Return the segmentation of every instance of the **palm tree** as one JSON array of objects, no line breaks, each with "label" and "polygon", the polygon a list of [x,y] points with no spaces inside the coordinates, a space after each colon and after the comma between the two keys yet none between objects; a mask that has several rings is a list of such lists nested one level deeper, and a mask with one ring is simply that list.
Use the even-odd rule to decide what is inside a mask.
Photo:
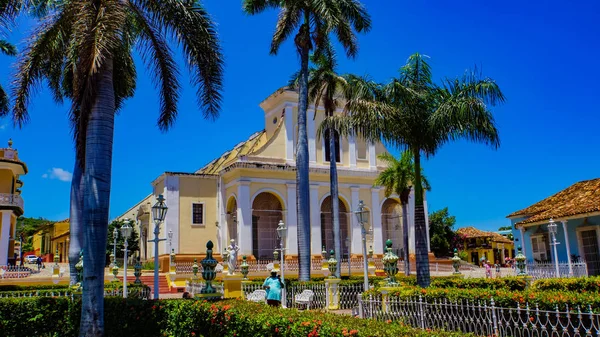
[{"label": "palm tree", "polygon": [[[334,50],[329,42],[323,49],[318,51],[312,55],[311,61],[317,68],[309,68],[309,80],[308,84],[309,92],[309,102],[313,102],[315,106],[315,116],[319,105],[322,104],[325,110],[325,116],[332,116],[337,108],[341,106],[340,95],[345,91],[346,81],[344,77],[336,73],[337,64]],[[341,261],[341,249],[338,184],[336,142],[335,131],[332,127],[325,131],[328,133],[330,158],[330,185],[331,209],[333,229],[335,257],[337,261]],[[299,73],[296,73],[292,78],[290,85],[293,89],[297,87],[299,79]],[[338,279],[341,273],[338,267],[335,275]]]},{"label": "palm tree", "polygon": [[84,236],[84,284],[80,336],[102,336],[104,332],[104,318],[103,283],[110,189],[114,122],[115,112],[122,106],[124,99],[134,94],[136,74],[132,51],[137,48],[154,78],[160,101],[159,129],[165,131],[173,124],[177,115],[177,104],[180,90],[179,71],[169,45],[169,39],[182,49],[194,85],[198,87],[198,103],[206,118],[217,118],[220,109],[222,82],[223,60],[214,24],[205,9],[196,1],[176,0],[82,1],[61,1],[44,16],[18,65],[15,88],[14,121],[20,126],[28,120],[27,106],[34,87],[46,78],[57,100],[67,96],[72,102],[70,112],[77,152],[83,171],[82,183]]},{"label": "palm tree", "polygon": [[500,143],[498,132],[489,107],[505,102],[505,98],[497,84],[491,78],[484,78],[477,71],[467,72],[460,78],[443,80],[441,85],[434,84],[431,78],[431,69],[424,56],[417,53],[409,57],[408,61],[400,70],[400,76],[385,85],[379,85],[364,78],[355,78],[349,86],[354,92],[353,98],[347,103],[346,110],[352,112],[339,116],[330,117],[324,124],[339,130],[343,134],[356,133],[371,141],[383,141],[400,148],[409,149],[413,155],[415,178],[414,182],[415,194],[415,234],[417,282],[421,287],[427,287],[430,283],[429,264],[422,188],[421,163],[422,156],[431,157],[445,144],[458,139],[464,139],[489,145],[497,149]]},{"label": "palm tree", "polygon": [[[387,168],[381,172],[375,181],[373,186],[383,186],[386,198],[393,194],[398,195],[402,208],[402,222],[404,263],[405,275],[410,275],[410,267],[408,245],[409,247],[408,224],[408,207],[409,197],[412,187],[411,185],[415,178],[413,156],[409,151],[403,151],[399,159],[397,159],[389,153],[385,153],[378,155],[378,159],[387,164]],[[422,190],[431,190],[430,184],[424,175],[421,175]]]},{"label": "palm tree", "polygon": [[298,136],[296,156],[297,202],[298,221],[299,269],[299,280],[304,281],[310,280],[310,212],[309,187],[309,161],[306,116],[308,104],[308,79],[309,55],[311,50],[319,50],[328,43],[330,33],[334,33],[349,57],[355,57],[358,51],[356,38],[354,31],[358,32],[369,31],[371,24],[370,17],[361,3],[357,0],[243,0],[243,8],[246,13],[253,15],[260,13],[268,9],[280,9],[278,20],[271,44],[270,53],[276,55],[282,43],[295,33],[294,40],[300,59],[298,126]]}]

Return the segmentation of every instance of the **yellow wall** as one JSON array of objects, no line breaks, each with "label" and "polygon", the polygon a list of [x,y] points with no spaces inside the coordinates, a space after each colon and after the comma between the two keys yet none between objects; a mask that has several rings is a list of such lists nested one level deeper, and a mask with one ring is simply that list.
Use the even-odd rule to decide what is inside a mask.
[{"label": "yellow wall", "polygon": [[[180,176],[179,221],[180,230],[179,239],[179,252],[183,254],[190,253],[196,253],[202,250],[200,238],[215,239],[217,234],[216,222],[218,221],[216,212],[217,206],[217,179]],[[192,202],[204,203],[204,225],[192,225]]]},{"label": "yellow wall", "polygon": [[0,169],[0,193],[14,193],[13,186],[13,182],[14,176],[12,170],[6,169]]}]

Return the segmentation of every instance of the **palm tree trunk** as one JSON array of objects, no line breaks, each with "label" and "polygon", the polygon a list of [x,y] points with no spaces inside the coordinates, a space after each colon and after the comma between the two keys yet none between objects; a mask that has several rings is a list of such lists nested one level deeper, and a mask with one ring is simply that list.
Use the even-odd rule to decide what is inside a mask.
[{"label": "palm tree trunk", "polygon": [[[308,85],[309,46],[305,44],[300,50],[301,70],[299,85],[298,135],[296,159],[297,178],[297,202],[298,238],[299,252],[298,256],[299,264],[299,281],[309,281],[311,269],[310,220],[310,204],[309,181],[309,159],[307,129]],[[306,12],[304,25],[309,25],[309,21],[308,12]],[[306,41],[309,41],[310,37],[305,35]],[[305,31],[308,36],[309,30],[305,29]]]},{"label": "palm tree trunk", "polygon": [[84,236],[84,282],[80,330],[80,336],[104,336],[104,275],[111,177],[115,105],[113,78],[113,59],[107,58],[93,81],[96,90],[89,117],[86,136],[84,187],[84,210],[83,217],[85,225]]},{"label": "palm tree trunk", "polygon": [[70,284],[73,285],[77,282],[77,272],[75,267],[79,259],[79,255],[83,245],[83,224],[82,220],[83,202],[82,186],[83,170],[79,156],[77,153],[75,160],[75,165],[71,184],[70,203],[70,219],[69,217],[70,227],[69,256],[69,264]]},{"label": "palm tree trunk", "polygon": [[415,213],[414,217],[415,221],[415,243],[416,257],[417,283],[419,286],[424,288],[430,286],[430,277],[427,241],[427,234],[425,218],[422,186],[421,177],[420,150],[414,150],[415,178]]},{"label": "palm tree trunk", "polygon": [[403,244],[404,247],[403,252],[405,276],[410,276],[410,263],[409,258],[410,256],[408,247],[409,247],[408,223],[408,204],[402,200],[402,212]]},{"label": "palm tree trunk", "polygon": [[330,191],[331,197],[333,230],[334,242],[335,258],[338,262],[338,267],[335,274],[335,278],[340,278],[341,254],[340,219],[339,212],[339,195],[338,186],[337,163],[335,144],[335,130],[330,127],[329,132],[330,163]]}]

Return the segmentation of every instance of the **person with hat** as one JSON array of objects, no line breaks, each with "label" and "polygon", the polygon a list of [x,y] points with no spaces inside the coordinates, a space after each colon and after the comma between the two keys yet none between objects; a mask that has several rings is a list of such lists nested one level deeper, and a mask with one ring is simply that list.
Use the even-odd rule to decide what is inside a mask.
[{"label": "person with hat", "polygon": [[277,275],[277,271],[272,271],[271,276],[267,278],[263,284],[263,288],[265,288],[267,292],[267,304],[271,306],[279,307],[281,304],[281,292],[285,285],[282,283],[280,275]]}]

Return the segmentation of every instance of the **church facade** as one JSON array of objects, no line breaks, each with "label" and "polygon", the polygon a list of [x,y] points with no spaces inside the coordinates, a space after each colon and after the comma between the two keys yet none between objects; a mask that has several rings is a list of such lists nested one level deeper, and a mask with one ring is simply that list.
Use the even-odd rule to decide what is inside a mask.
[{"label": "church facade", "polygon": [[[159,194],[164,196],[168,209],[165,221],[161,225],[161,236],[168,239],[159,244],[159,255],[165,254],[173,249],[177,255],[198,255],[204,253],[206,241],[211,240],[216,244],[217,252],[222,252],[232,238],[240,247],[239,255],[246,255],[253,259],[272,259],[274,249],[279,247],[276,231],[278,221],[283,220],[288,230],[285,254],[290,257],[298,256],[295,159],[297,136],[297,109],[298,94],[283,87],[259,104],[264,111],[265,128],[237,145],[196,172],[165,172],[152,181],[152,193],[119,217],[136,219],[140,234],[141,258],[146,259],[152,258],[154,246],[146,241],[153,238],[154,225],[150,209]],[[377,158],[378,154],[387,152],[383,145],[370,143],[355,137],[346,138],[337,136],[335,147],[338,169],[341,235],[344,256],[362,256],[362,242],[360,226],[354,214],[361,200],[370,212],[368,225],[371,229],[367,239],[375,254],[383,254],[385,240],[391,239],[397,255],[402,252],[402,209],[397,196],[385,197],[383,188],[372,186],[377,176],[385,167]],[[311,254],[319,257],[324,246],[327,251],[334,249],[329,176],[330,155],[327,137],[317,137],[317,129],[324,116],[324,110],[308,110],[308,135],[309,139]],[[412,217],[415,197],[411,195],[409,205],[409,251],[414,254],[414,223]]]}]

